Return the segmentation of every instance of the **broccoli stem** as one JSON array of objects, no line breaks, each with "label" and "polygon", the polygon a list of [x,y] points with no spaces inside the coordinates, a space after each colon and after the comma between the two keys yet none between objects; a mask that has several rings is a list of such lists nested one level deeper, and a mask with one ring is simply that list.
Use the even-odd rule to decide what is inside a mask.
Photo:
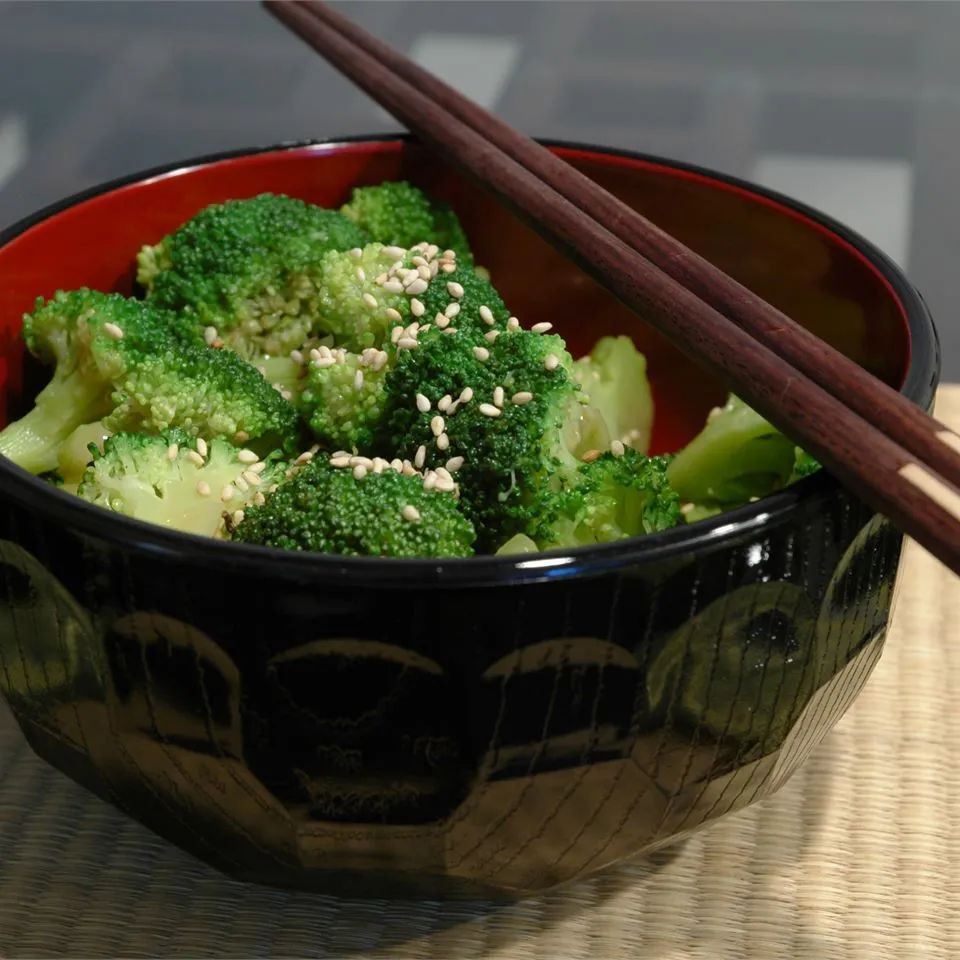
[{"label": "broccoli stem", "polygon": [[87,374],[75,371],[63,377],[54,378],[37,396],[34,407],[22,418],[10,424],[0,432],[0,453],[34,475],[57,469],[59,447],[79,425],[97,420],[110,410],[109,394]]}]

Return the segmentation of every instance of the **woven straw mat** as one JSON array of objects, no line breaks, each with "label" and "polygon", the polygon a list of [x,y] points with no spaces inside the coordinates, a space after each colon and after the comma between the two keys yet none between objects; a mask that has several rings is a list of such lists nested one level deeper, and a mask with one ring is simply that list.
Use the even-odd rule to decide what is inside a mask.
[{"label": "woven straw mat", "polygon": [[[730,960],[943,960],[960,958],[960,829],[960,769],[956,746],[960,741],[960,647],[954,626],[960,618],[959,582],[912,542],[906,550],[894,622],[882,660],[857,702],[812,757],[779,793],[649,860],[634,862],[562,890],[514,904],[364,901],[268,889],[230,881],[154,836],[34,757],[5,709],[0,715],[0,957],[252,957],[453,958]],[[942,389],[937,409],[942,419],[960,427],[960,386]]]}]

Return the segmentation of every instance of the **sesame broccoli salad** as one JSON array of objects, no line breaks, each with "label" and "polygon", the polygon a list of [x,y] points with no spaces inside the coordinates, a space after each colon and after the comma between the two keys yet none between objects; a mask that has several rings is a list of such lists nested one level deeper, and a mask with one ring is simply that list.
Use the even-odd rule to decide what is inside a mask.
[{"label": "sesame broccoli salad", "polygon": [[31,355],[53,371],[28,412],[0,432],[0,455],[102,509],[194,534],[297,551],[393,557],[464,557],[480,553],[514,554],[603,543],[687,524],[753,500],[819,468],[816,463],[735,396],[712,412],[702,432],[674,456],[647,455],[654,408],[644,359],[628,337],[603,337],[587,356],[575,359],[549,321],[521,324],[477,264],[455,212],[404,181],[358,188],[338,211],[273,193],[209,206],[170,235],[142,249],[137,259],[138,298],[84,289],[58,292],[24,317],[23,339]]}]

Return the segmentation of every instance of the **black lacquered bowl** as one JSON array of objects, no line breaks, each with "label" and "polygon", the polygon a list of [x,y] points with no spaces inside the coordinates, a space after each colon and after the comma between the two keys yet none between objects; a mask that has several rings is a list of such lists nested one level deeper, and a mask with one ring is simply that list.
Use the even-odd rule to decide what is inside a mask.
[{"label": "black lacquered bowl", "polygon": [[[534,892],[663,844],[778,788],[849,706],[881,653],[902,538],[825,473],[713,521],[602,547],[530,557],[408,562],[290,554],[200,539],[110,516],[1,462],[0,475],[0,685],[32,747],[46,760],[183,848],[240,878],[337,892],[462,895]],[[39,381],[18,340],[22,314],[37,296],[80,285],[130,292],[134,254],[210,202],[273,190],[333,205],[355,184],[410,177],[454,204],[509,306],[528,323],[549,316],[577,354],[604,333],[629,332],[648,356],[657,408],[654,451],[675,449],[690,437],[725,391],[471,184],[401,137],[274,147],[194,161],[110,184],[46,210],[0,235],[0,378],[5,416],[18,415]],[[863,239],[819,214],[748,184],[662,160],[588,147],[557,145],[556,151],[801,322],[929,409],[940,369],[936,334],[920,298],[896,267]]]}]

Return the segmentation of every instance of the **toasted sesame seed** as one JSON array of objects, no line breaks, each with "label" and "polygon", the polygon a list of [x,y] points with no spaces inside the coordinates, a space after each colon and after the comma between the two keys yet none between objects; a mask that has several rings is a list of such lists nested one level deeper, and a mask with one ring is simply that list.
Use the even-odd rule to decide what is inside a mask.
[{"label": "toasted sesame seed", "polygon": [[196,450],[190,450],[185,455],[187,459],[199,466],[204,466],[204,459]]},{"label": "toasted sesame seed", "polygon": [[601,455],[601,451],[596,449],[591,449],[583,454],[581,460],[586,463],[594,462]]},{"label": "toasted sesame seed", "polygon": [[388,257],[396,259],[405,257],[407,254],[406,248],[396,245],[391,245],[383,248],[383,254]]},{"label": "toasted sesame seed", "polygon": [[245,481],[253,486],[259,486],[262,482],[260,476],[251,469],[243,472],[242,477]]},{"label": "toasted sesame seed", "polygon": [[413,349],[419,346],[418,342],[415,338],[407,337],[400,337],[397,342],[397,347],[400,349]]},{"label": "toasted sesame seed", "polygon": [[456,269],[456,264],[449,262],[441,262],[439,268],[440,270],[448,274],[454,272]]},{"label": "toasted sesame seed", "polygon": [[437,313],[434,320],[437,327],[442,330],[448,327],[451,322],[450,318],[441,313]]},{"label": "toasted sesame seed", "polygon": [[234,435],[234,441],[241,444],[246,442],[251,438],[248,432],[244,430],[238,430]]},{"label": "toasted sesame seed", "polygon": [[298,350],[292,350],[289,355],[291,360],[301,366],[304,362],[304,358],[302,352]]},{"label": "toasted sesame seed", "polygon": [[358,266],[355,272],[357,280],[362,283],[366,281],[366,274],[363,267]]},{"label": "toasted sesame seed", "polygon": [[237,459],[242,463],[255,463],[260,459],[252,450],[242,449],[237,454]]},{"label": "toasted sesame seed", "polygon": [[345,456],[338,456],[330,459],[330,465],[336,468],[344,468],[350,466],[350,458]]},{"label": "toasted sesame seed", "polygon": [[431,471],[432,472],[427,473],[423,481],[423,490],[428,491],[432,490],[436,487],[437,481],[437,477],[435,473]]},{"label": "toasted sesame seed", "polygon": [[111,322],[107,322],[103,324],[104,331],[112,338],[118,340],[122,339],[124,335],[123,330],[117,325]]},{"label": "toasted sesame seed", "polygon": [[502,408],[504,403],[504,390],[502,386],[498,386],[494,388],[493,399],[494,403],[497,407]]},{"label": "toasted sesame seed", "polygon": [[625,452],[625,445],[620,439],[614,439],[610,445],[610,451],[614,457],[622,457]]},{"label": "toasted sesame seed", "polygon": [[486,362],[489,358],[490,354],[487,348],[479,346],[474,346],[472,352],[476,359],[481,362]]},{"label": "toasted sesame seed", "polygon": [[378,306],[378,302],[374,296],[367,292],[362,295],[363,302],[370,308],[375,308]]},{"label": "toasted sesame seed", "polygon": [[234,525],[240,524],[243,520],[245,515],[243,510],[236,510],[232,515],[232,520]]},{"label": "toasted sesame seed", "polygon": [[556,370],[560,362],[558,357],[554,354],[549,354],[544,361],[544,366],[547,371],[552,371]]},{"label": "toasted sesame seed", "polygon": [[359,259],[362,255],[362,249],[358,247],[354,247],[349,251],[349,255],[355,259]]},{"label": "toasted sesame seed", "polygon": [[479,314],[484,323],[488,325],[493,325],[495,321],[494,315],[487,305],[481,305],[479,309]]},{"label": "toasted sesame seed", "polygon": [[441,415],[436,415],[431,420],[430,425],[431,431],[435,437],[443,433],[445,425],[444,419]]},{"label": "toasted sesame seed", "polygon": [[443,451],[447,450],[449,446],[449,438],[446,433],[442,433],[436,437],[436,446],[438,450]]},{"label": "toasted sesame seed", "polygon": [[425,306],[420,300],[415,297],[410,300],[410,309],[413,316],[420,318],[425,312]]},{"label": "toasted sesame seed", "polygon": [[167,458],[171,461],[175,460],[179,453],[179,445],[175,443],[168,445],[167,454]]},{"label": "toasted sesame seed", "polygon": [[516,405],[523,405],[529,403],[533,398],[533,394],[528,391],[520,391],[511,396],[511,402]]},{"label": "toasted sesame seed", "polygon": [[419,276],[413,282],[407,285],[406,289],[406,293],[411,296],[416,296],[425,292],[428,286],[428,281]]},{"label": "toasted sesame seed", "polygon": [[207,482],[202,480],[197,483],[196,490],[199,495],[204,496],[209,496],[211,492],[211,488]]},{"label": "toasted sesame seed", "polygon": [[520,323],[517,317],[512,316],[507,320],[506,328],[508,332],[517,332],[520,328]]},{"label": "toasted sesame seed", "polygon": [[446,470],[452,473],[456,472],[463,466],[464,460],[464,456],[455,456],[448,460],[445,465]]},{"label": "toasted sesame seed", "polygon": [[223,487],[220,496],[221,501],[225,503],[230,501],[234,497],[236,490],[232,484],[228,484]]},{"label": "toasted sesame seed", "polygon": [[553,324],[549,322],[540,322],[535,324],[530,328],[533,333],[545,333],[553,328]]},{"label": "toasted sesame seed", "polygon": [[357,480],[361,480],[366,477],[368,471],[366,467],[361,464],[357,464],[353,469],[353,477]]},{"label": "toasted sesame seed", "polygon": [[478,408],[481,414],[490,417],[498,417],[501,413],[500,409],[489,403],[481,403]]},{"label": "toasted sesame seed", "polygon": [[422,413],[428,412],[431,408],[431,404],[429,399],[421,393],[416,394],[416,405],[418,410]]},{"label": "toasted sesame seed", "polygon": [[355,372],[353,384],[355,389],[358,390],[362,389],[364,381],[364,375],[362,370],[358,369]]},{"label": "toasted sesame seed", "polygon": [[416,452],[413,463],[418,470],[423,468],[425,461],[426,453],[426,449],[425,445],[420,445]]},{"label": "toasted sesame seed", "polygon": [[458,328],[451,326],[442,330],[443,333],[449,335],[453,335],[458,332]]},{"label": "toasted sesame seed", "polygon": [[465,387],[461,392],[459,397],[459,401],[463,403],[469,403],[473,398],[474,394],[474,390],[470,387]]},{"label": "toasted sesame seed", "polygon": [[417,522],[422,518],[417,508],[410,504],[407,504],[402,508],[401,513],[402,518],[408,522]]},{"label": "toasted sesame seed", "polygon": [[496,330],[492,330],[484,333],[484,339],[491,344],[494,343],[500,334],[500,331]]},{"label": "toasted sesame seed", "polygon": [[446,284],[446,288],[449,294],[457,299],[464,297],[464,289],[462,285],[455,281],[451,281]]},{"label": "toasted sesame seed", "polygon": [[446,317],[453,318],[459,314],[461,309],[459,303],[452,302],[446,306],[443,312]]},{"label": "toasted sesame seed", "polygon": [[210,347],[217,338],[218,340],[218,332],[216,327],[212,326],[207,326],[204,330],[203,335],[205,343]]}]

